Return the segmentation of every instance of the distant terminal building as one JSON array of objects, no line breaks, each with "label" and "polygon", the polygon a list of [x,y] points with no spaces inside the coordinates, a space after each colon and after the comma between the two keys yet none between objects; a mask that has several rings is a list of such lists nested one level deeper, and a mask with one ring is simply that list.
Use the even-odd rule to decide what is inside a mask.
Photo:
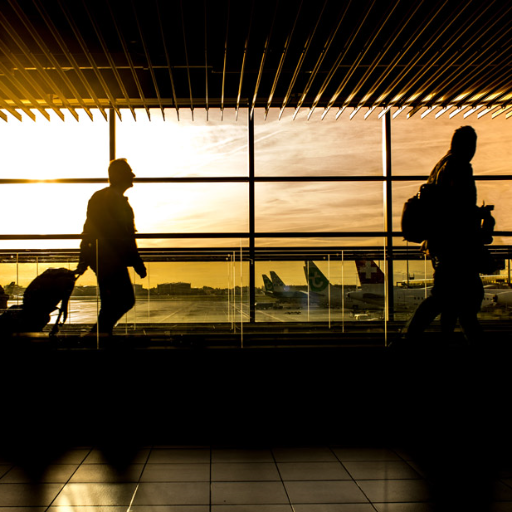
[{"label": "distant terminal building", "polygon": [[192,292],[191,283],[176,282],[178,283],[166,283],[157,285],[157,295],[190,295]]},{"label": "distant terminal building", "polygon": [[141,295],[144,293],[148,294],[147,293],[147,290],[143,289],[143,288],[142,284],[133,284],[134,293],[137,295]]}]

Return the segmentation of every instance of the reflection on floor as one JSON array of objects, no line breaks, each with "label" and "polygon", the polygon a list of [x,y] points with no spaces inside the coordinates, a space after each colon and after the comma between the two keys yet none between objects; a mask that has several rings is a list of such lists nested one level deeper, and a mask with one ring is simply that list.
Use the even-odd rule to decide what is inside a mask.
[{"label": "reflection on floor", "polygon": [[[267,447],[199,446],[180,446],[126,447],[114,453],[109,447],[75,447],[37,460],[2,460],[0,467],[0,510],[12,511],[97,512],[139,511],[150,512],[370,512],[424,512],[438,510],[464,511],[477,510],[512,511],[512,471],[504,472],[493,480],[476,479],[474,475],[462,474],[460,466],[446,468],[445,481],[433,479],[426,468],[408,453],[398,449],[331,446],[324,445],[286,446]],[[439,465],[454,463],[450,454],[440,454]]]},{"label": "reflection on floor", "polygon": [[50,350],[43,349],[3,351],[0,438],[0,512],[438,512],[500,512],[512,510],[512,453],[508,406],[510,395],[510,351],[500,347],[487,350],[434,346],[432,350],[401,353],[384,349],[336,347],[314,348],[199,348],[168,349]]}]

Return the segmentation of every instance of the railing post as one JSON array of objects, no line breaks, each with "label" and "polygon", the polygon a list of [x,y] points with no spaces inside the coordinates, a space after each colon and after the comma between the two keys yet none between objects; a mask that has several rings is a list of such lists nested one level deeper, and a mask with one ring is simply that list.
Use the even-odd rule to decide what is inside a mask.
[{"label": "railing post", "polygon": [[385,242],[385,254],[387,295],[388,311],[388,316],[386,320],[394,320],[394,291],[393,252],[393,239],[392,235],[393,227],[392,204],[393,206],[392,195],[392,170],[391,147],[391,114],[389,109],[383,118],[383,174],[385,178],[383,195],[384,199],[384,228],[386,233]]}]

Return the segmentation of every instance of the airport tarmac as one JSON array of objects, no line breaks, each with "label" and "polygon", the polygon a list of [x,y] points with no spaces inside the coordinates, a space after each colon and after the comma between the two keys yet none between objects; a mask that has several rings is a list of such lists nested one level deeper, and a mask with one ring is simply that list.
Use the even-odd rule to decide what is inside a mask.
[{"label": "airport tarmac", "polygon": [[[247,302],[228,300],[221,297],[209,297],[202,296],[190,298],[147,298],[137,297],[136,304],[118,324],[118,328],[125,324],[134,327],[139,324],[152,325],[207,324],[237,324],[249,322],[249,306]],[[309,323],[332,325],[338,325],[346,322],[369,323],[381,323],[383,319],[383,311],[365,311],[355,312],[349,309],[333,308],[316,305],[302,307],[292,304],[283,304],[273,308],[271,303],[263,301],[256,305],[255,317],[257,323]],[[94,297],[72,297],[68,309],[67,327],[95,325],[101,302]],[[406,321],[413,312],[396,313],[395,321]],[[22,301],[9,301],[8,306],[19,304]],[[54,324],[57,311],[52,317],[50,324]],[[481,318],[485,319],[489,314],[481,313]]]},{"label": "airport tarmac", "polygon": [[[137,297],[135,306],[125,317],[121,322],[132,324],[160,324],[237,323],[249,321],[249,306],[247,302],[236,301],[205,297],[185,298],[145,298]],[[382,319],[378,312],[354,316],[353,312],[347,309],[330,308],[320,306],[298,307],[292,304],[287,304],[274,308],[267,303],[256,305],[256,322],[275,322],[279,323],[302,322],[320,322],[324,323],[360,320],[365,321]],[[100,307],[100,301],[93,297],[89,298],[80,298],[72,297],[69,303],[67,325],[77,324],[79,325],[94,324]],[[9,306],[21,303],[14,301],[9,301]]]}]

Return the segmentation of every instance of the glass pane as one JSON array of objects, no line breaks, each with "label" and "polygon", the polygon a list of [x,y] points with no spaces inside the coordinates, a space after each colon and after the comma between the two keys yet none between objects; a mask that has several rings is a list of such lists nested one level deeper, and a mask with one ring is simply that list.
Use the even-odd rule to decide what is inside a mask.
[{"label": "glass pane", "polygon": [[[142,280],[132,271],[131,277],[136,297],[136,304],[117,324],[114,334],[118,334],[151,328],[156,332],[172,335],[182,334],[200,324],[218,332],[231,332],[242,322],[247,322],[249,318],[248,286],[249,280],[249,266],[247,262],[239,263],[240,252],[223,261],[211,262],[147,262],[148,276]],[[38,256],[12,253],[2,255],[0,266],[0,312],[11,306],[22,304],[24,291],[33,280],[48,268],[76,268],[76,260],[64,261],[38,261]],[[69,304],[67,321],[61,330],[75,333],[88,331],[95,324],[100,305],[95,275],[89,268],[77,281]],[[56,320],[57,310],[52,316],[44,331],[49,331]]]},{"label": "glass pane", "polygon": [[64,123],[53,111],[48,111],[51,121],[46,120],[39,112],[34,112],[36,119],[35,123],[23,113],[24,120],[20,122],[16,120],[0,124],[0,137],[2,141],[2,164],[0,168],[0,179],[46,179],[105,177],[109,159],[108,123],[97,110],[93,111],[94,121],[91,121],[85,112],[78,110],[80,119],[78,123],[68,111],[63,111],[65,119]]},{"label": "glass pane", "polygon": [[[367,332],[382,334],[381,342],[385,343],[384,318],[385,314],[384,297],[384,266],[382,262],[372,260],[370,256],[362,256],[357,260],[346,260],[342,254],[324,254],[298,261],[288,261],[279,259],[266,261],[258,261],[256,265],[256,321],[261,325],[269,324],[269,329],[286,332],[286,325],[295,324],[300,332],[315,333],[320,336],[325,332],[358,332],[363,329]],[[365,273],[374,276],[371,283],[365,277]],[[317,341],[321,344],[321,336]]]},{"label": "glass pane", "polygon": [[[343,249],[351,249],[363,247],[369,247],[382,246],[383,237],[347,236],[345,237],[321,237],[321,233],[317,236],[307,237],[276,237],[270,238],[266,237],[256,238],[256,248],[280,249],[285,248],[290,249],[295,248],[323,248],[326,250],[340,251]],[[336,251],[335,256],[339,255]]]},{"label": "glass pane", "polygon": [[[492,214],[496,221],[495,231],[508,231],[512,230],[512,211],[508,206],[512,192],[512,181],[480,181],[476,181],[478,199],[477,204],[495,205]],[[421,181],[406,181],[402,182],[394,182],[393,187],[393,228],[396,232],[401,230],[401,216],[404,203],[412,196],[417,193],[422,183]],[[494,243],[501,243],[497,237]]]},{"label": "glass pane", "polygon": [[356,183],[316,182],[300,183],[256,183],[256,231],[279,231],[283,232],[304,231],[381,231],[383,227],[383,213],[382,182]]},{"label": "glass pane", "polygon": [[478,119],[475,114],[465,120],[460,114],[450,120],[448,112],[436,120],[434,112],[422,120],[420,113],[408,120],[404,114],[392,120],[392,159],[394,175],[429,175],[434,166],[449,150],[452,136],[455,130],[461,126],[470,125],[476,130],[478,138],[476,154],[472,161],[473,170],[475,175],[498,174],[508,175],[512,174],[512,149],[509,142],[512,137],[512,124],[503,116],[492,119],[491,114]]},{"label": "glass pane", "polygon": [[[210,238],[206,237],[202,238],[159,238],[157,233],[154,238],[138,238],[137,243],[139,250],[150,249],[172,249],[185,250],[189,248],[197,250],[209,248],[210,249],[225,248],[231,251],[238,251],[242,248],[249,248],[249,239],[230,238],[224,237],[220,238],[214,237]],[[198,252],[198,257],[202,254]]]},{"label": "glass pane", "polygon": [[142,184],[135,184],[135,186],[126,192],[135,214],[135,219],[138,232],[143,233],[153,233],[236,232],[246,232],[248,228],[248,189],[247,184],[234,183],[194,184],[187,183],[171,184]]},{"label": "glass pane", "polygon": [[194,111],[194,121],[190,116],[190,111],[180,111],[180,121],[176,117],[176,112],[167,108],[165,120],[163,120],[160,110],[151,110],[151,121],[144,110],[137,110],[136,122],[128,110],[123,110],[123,120],[116,123],[116,155],[120,158],[127,158],[137,177],[228,177],[248,175],[247,144],[247,110],[241,111],[237,120],[233,112],[225,113],[223,121],[218,112],[210,111],[206,121],[205,111]]},{"label": "glass pane", "polygon": [[[409,259],[394,261],[395,305],[395,318],[401,325],[411,318],[419,304],[429,295],[433,284],[433,270],[431,260],[422,255],[419,251],[415,252],[414,248]],[[503,268],[494,275],[481,276],[484,287],[484,297],[479,314],[485,332],[487,322],[510,320],[510,306],[512,305],[511,274],[510,260],[506,258],[502,260]],[[439,317],[426,330],[440,330]],[[459,276],[453,275],[453,283],[457,282]],[[507,244],[511,240],[506,239]],[[461,330],[457,326],[456,331]]]},{"label": "glass pane", "polygon": [[[24,291],[35,278],[49,268],[65,268],[71,270],[75,269],[77,264],[77,257],[68,259],[62,258],[26,253],[2,254],[0,266],[0,282],[7,300],[6,306],[22,305]],[[78,280],[68,306],[68,317],[62,330],[72,329],[81,331],[91,327],[96,321],[97,309],[97,295],[96,278],[93,272],[89,270]],[[56,320],[58,313],[58,309],[51,314],[51,319],[43,331],[49,331]]]},{"label": "glass pane", "polygon": [[[257,262],[256,269],[257,298],[256,305],[256,322],[276,322],[281,323],[296,322],[322,323],[331,328],[334,324],[351,318],[350,312],[345,309],[345,301],[344,292],[349,290],[350,282],[354,288],[356,278],[355,267],[349,271],[350,262],[343,263],[340,259],[328,256],[314,260],[298,261],[271,261]],[[309,330],[313,326],[304,326]]]},{"label": "glass pane", "polygon": [[363,116],[357,116],[352,120],[343,117],[336,121],[334,109],[322,121],[321,116],[322,112],[320,108],[307,120],[308,109],[301,110],[295,121],[293,117],[294,109],[286,109],[279,120],[279,109],[271,109],[266,120],[264,109],[255,109],[255,171],[257,176],[336,176],[359,175],[363,176],[382,175],[382,122],[376,115],[365,120]]},{"label": "glass pane", "polygon": [[395,321],[401,322],[405,322],[412,316],[419,305],[430,293],[431,287],[433,283],[433,271],[431,261],[418,251],[417,256],[412,259],[402,260],[395,260],[393,264],[394,278]]},{"label": "glass pane", "polygon": [[[247,231],[248,208],[247,184],[223,184],[137,184],[126,193],[134,210],[137,228],[139,232],[151,233],[216,231],[220,232]],[[3,208],[9,212],[13,212],[3,224],[2,234],[81,234],[86,215],[88,200],[94,192],[104,187],[103,185],[77,184],[21,184],[4,186]]]},{"label": "glass pane", "polygon": [[2,234],[81,234],[85,220],[88,201],[91,195],[104,186],[96,184],[59,184],[45,183],[43,184],[12,184],[3,186],[2,205],[5,212],[10,212],[2,224]]}]

